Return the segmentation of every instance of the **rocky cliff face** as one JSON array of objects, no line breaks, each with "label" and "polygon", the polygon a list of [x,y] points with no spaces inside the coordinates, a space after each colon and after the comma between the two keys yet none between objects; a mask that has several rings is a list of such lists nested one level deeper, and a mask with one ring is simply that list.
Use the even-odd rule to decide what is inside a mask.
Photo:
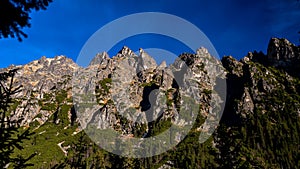
[{"label": "rocky cliff face", "polygon": [[59,107],[58,102],[63,91],[65,91],[65,96],[67,100],[68,98],[71,105],[71,80],[73,71],[79,67],[70,59],[63,56],[58,56],[54,58],[47,58],[44,56],[39,60],[37,60],[23,66],[11,66],[8,68],[0,70],[2,71],[6,71],[9,69],[18,69],[17,73],[14,78],[14,86],[21,86],[21,91],[14,96],[15,99],[18,105],[15,111],[15,118],[23,118],[21,125],[25,126],[31,123],[36,120],[42,124],[52,115],[54,110]]},{"label": "rocky cliff face", "polygon": [[[75,125],[77,129],[72,129],[74,136],[82,129],[92,126],[99,129],[112,129],[127,137],[149,137],[158,133],[157,128],[171,123],[179,127],[194,126],[203,142],[212,134],[218,124],[225,106],[221,122],[211,141],[207,144],[215,150],[213,166],[217,166],[223,168],[243,165],[261,168],[292,168],[299,154],[297,145],[299,145],[299,129],[300,107],[300,83],[299,79],[300,48],[285,39],[271,38],[267,54],[252,52],[239,61],[230,56],[222,58],[221,62],[213,58],[206,49],[200,47],[195,54],[182,53],[172,65],[167,66],[164,62],[159,65],[145,52],[141,48],[139,56],[126,46],[115,56],[110,58],[107,53],[97,54],[87,68],[81,68],[71,60],[63,56],[58,56],[52,59],[43,57],[41,59],[22,66],[12,66],[1,71],[16,68],[20,69],[15,78],[15,86],[23,85],[21,92],[15,95],[16,104],[12,106],[15,118],[23,117],[22,126],[33,126],[37,129],[50,121],[57,125],[63,125],[63,131]],[[178,132],[173,139],[179,141],[185,134]],[[193,99],[193,104],[185,105],[185,100]],[[184,111],[188,109],[195,109],[196,111]],[[281,140],[280,145],[275,140]],[[177,161],[169,162],[175,165]],[[76,126],[80,121],[81,127]],[[223,164],[218,161],[226,160]],[[200,116],[200,120],[194,120]],[[69,146],[65,142],[65,147]],[[60,148],[64,147],[60,143]],[[289,150],[293,151],[292,155]]]},{"label": "rocky cliff face", "polygon": [[290,66],[294,64],[293,62],[297,61],[300,59],[299,52],[299,47],[296,46],[290,42],[286,39],[284,39],[272,38],[269,43],[267,54],[268,59],[272,65],[273,64],[275,66],[280,66],[285,67]]},{"label": "rocky cliff face", "polygon": [[260,53],[255,52],[253,53],[250,52],[247,57],[254,61],[254,62],[258,62],[266,66],[272,66],[278,69],[281,69],[293,76],[299,77],[300,71],[299,73],[300,54],[299,56],[300,50],[299,46],[297,46],[293,44],[286,39],[282,38],[271,38],[268,46],[267,53],[266,55],[260,52]]},{"label": "rocky cliff face", "polygon": [[[272,38],[269,43],[268,51],[267,55],[255,52],[249,54],[239,61],[230,56],[222,58],[222,63],[228,72],[227,77],[227,97],[225,110],[215,138],[223,160],[226,159],[227,163],[220,165],[225,168],[242,165],[247,168],[255,167],[262,168],[293,168],[300,165],[295,163],[299,152],[288,152],[291,150],[300,148],[294,145],[299,145],[300,141],[298,137],[300,117],[300,101],[299,96],[300,92],[299,69],[299,48],[285,39]],[[225,138],[224,135],[230,135],[231,138]],[[287,159],[283,156],[289,156]]]},{"label": "rocky cliff face", "polygon": [[[117,55],[111,58],[105,53],[97,54],[86,69],[78,66],[71,60],[63,56],[58,56],[54,58],[47,58],[43,57],[39,60],[30,63],[23,66],[13,66],[3,70],[18,68],[19,70],[15,78],[15,86],[23,85],[21,92],[14,96],[18,104],[15,113],[15,118],[23,118],[21,125],[26,126],[35,121],[42,125],[52,115],[60,109],[62,105],[73,105],[79,117],[82,128],[86,128],[87,125],[95,124],[97,128],[103,129],[112,128],[119,131],[124,134],[134,134],[134,128],[141,128],[140,134],[150,130],[148,123],[158,119],[172,119],[172,123],[182,126],[192,123],[193,119],[184,119],[179,116],[180,104],[178,101],[181,97],[193,97],[196,104],[202,103],[201,115],[205,117],[209,117],[213,120],[216,116],[213,111],[215,107],[210,107],[210,103],[214,101],[214,105],[223,104],[225,100],[216,94],[210,94],[214,87],[216,78],[221,78],[225,79],[225,72],[222,68],[221,63],[212,57],[206,49],[202,48],[198,50],[196,54],[182,54],[176,61],[176,62],[168,67],[165,62],[157,65],[154,59],[141,49],[139,57],[127,47],[124,47]],[[191,117],[195,118],[198,112],[192,112]],[[70,109],[68,116],[71,122],[72,113]],[[204,128],[209,129],[209,123]],[[74,102],[72,102],[72,92]],[[216,123],[220,119],[215,119]]]}]

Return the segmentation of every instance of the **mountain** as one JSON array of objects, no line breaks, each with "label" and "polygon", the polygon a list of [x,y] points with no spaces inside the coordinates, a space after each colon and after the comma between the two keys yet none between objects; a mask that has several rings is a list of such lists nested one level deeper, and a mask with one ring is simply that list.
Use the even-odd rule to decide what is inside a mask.
[{"label": "mountain", "polygon": [[[34,164],[34,168],[142,168],[300,168],[299,158],[300,90],[299,70],[300,48],[285,39],[272,38],[269,43],[267,53],[250,52],[240,62],[231,56],[225,56],[220,61],[211,56],[205,48],[199,48],[195,54],[183,53],[170,66],[163,62],[158,66],[154,59],[141,49],[138,55],[125,46],[116,56],[110,58],[106,52],[97,54],[85,69],[64,56],[49,58],[43,57],[39,60],[20,66],[12,66],[0,70],[1,74],[17,68],[12,88],[22,87],[20,91],[12,95],[13,103],[10,107],[12,120],[19,120],[20,132],[27,130],[33,133],[29,138],[21,143],[23,150],[15,150],[12,157],[21,155],[26,157],[37,154],[27,162]],[[9,86],[10,78],[2,84]],[[149,149],[149,144],[155,147]]]}]

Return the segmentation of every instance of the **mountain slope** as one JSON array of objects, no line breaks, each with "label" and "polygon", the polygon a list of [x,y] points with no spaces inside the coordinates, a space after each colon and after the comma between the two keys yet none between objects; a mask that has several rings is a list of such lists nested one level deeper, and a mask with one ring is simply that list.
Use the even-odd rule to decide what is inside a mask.
[{"label": "mountain slope", "polygon": [[[16,112],[14,118],[24,118],[21,124],[24,128],[28,128],[35,133],[29,140],[24,141],[24,150],[14,152],[28,156],[33,153],[38,154],[29,161],[35,164],[34,168],[71,167],[87,166],[93,168],[106,168],[206,168],[300,168],[299,160],[300,100],[299,59],[299,48],[284,39],[271,38],[267,54],[251,52],[239,62],[230,56],[223,57],[220,62],[212,58],[207,50],[202,48],[194,54],[183,53],[176,62],[167,68],[165,64],[158,65],[142,49],[139,56],[135,55],[129,48],[125,47],[113,58],[109,58],[106,53],[96,55],[87,68],[81,68],[68,58],[61,56],[51,59],[43,58],[23,66],[13,66],[0,71],[5,71],[15,68],[20,68],[15,78],[15,86],[23,85],[22,91],[14,96],[16,104],[11,107]],[[98,147],[82,130],[92,126],[96,129],[113,129],[123,137],[114,141],[114,145],[122,145],[125,138],[148,138],[161,134],[172,126],[191,128],[184,139],[184,133],[176,131],[173,140],[180,144],[166,152],[152,157],[138,158],[130,158],[118,156]],[[189,108],[194,108],[196,113],[186,115],[188,111],[180,111],[183,106],[179,100],[186,98],[193,96],[196,100]],[[219,120],[221,107],[215,105],[225,104],[223,115],[216,131],[203,143],[199,143],[199,138],[206,138],[204,133],[211,134]],[[222,97],[222,91],[226,75],[226,98]],[[122,97],[124,93],[130,93],[129,97]],[[187,73],[179,73],[185,67]],[[148,98],[154,97],[159,98],[154,101]],[[132,153],[139,150],[132,148]]]}]

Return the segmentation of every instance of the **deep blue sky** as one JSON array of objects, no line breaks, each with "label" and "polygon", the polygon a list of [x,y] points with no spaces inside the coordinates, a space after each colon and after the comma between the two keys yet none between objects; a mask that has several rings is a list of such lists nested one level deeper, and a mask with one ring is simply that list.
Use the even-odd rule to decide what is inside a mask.
[{"label": "deep blue sky", "polygon": [[[300,16],[300,3],[295,0],[226,0],[222,1],[202,0],[166,0],[146,1],[136,0],[132,1],[116,0],[88,0],[84,1],[66,0],[55,0],[50,5],[46,11],[32,12],[31,17],[32,28],[23,30],[30,36],[19,43],[16,39],[0,39],[0,54],[1,60],[0,67],[6,67],[12,64],[24,64],[34,60],[38,59],[42,56],[53,57],[57,55],[65,55],[75,60],[84,44],[92,34],[107,23],[123,16],[139,12],[162,12],[176,15],[187,20],[195,25],[205,33],[212,43],[221,57],[225,55],[231,55],[237,58],[243,57],[250,51],[256,50],[266,52],[268,42],[271,37],[282,37],[287,38],[294,43],[299,44]],[[146,36],[144,37],[135,37],[125,40],[118,44],[110,54],[115,53],[118,48],[124,45],[128,46],[134,50],[138,50],[138,47],[148,48],[155,47],[159,47],[164,49],[170,40],[163,37],[155,36]]]}]

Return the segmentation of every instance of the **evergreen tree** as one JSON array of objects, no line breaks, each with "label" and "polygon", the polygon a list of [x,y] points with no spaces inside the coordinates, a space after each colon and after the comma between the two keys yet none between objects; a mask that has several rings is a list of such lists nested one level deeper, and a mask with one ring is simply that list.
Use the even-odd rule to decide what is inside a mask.
[{"label": "evergreen tree", "polygon": [[29,15],[32,11],[33,10],[45,10],[46,8],[52,0],[1,0],[0,3],[0,39],[3,38],[7,38],[9,37],[14,38],[18,38],[19,41],[22,41],[22,37],[27,37],[27,33],[26,35],[22,30],[23,28],[30,27],[31,25],[29,21],[31,19]]},{"label": "evergreen tree", "polygon": [[33,154],[28,157],[16,156],[18,157],[12,157],[13,151],[14,153],[15,148],[20,149],[24,149],[21,145],[22,141],[29,138],[30,134],[28,129],[23,132],[19,132],[19,124],[23,119],[13,119],[12,117],[13,115],[10,108],[14,102],[12,96],[20,91],[21,86],[15,88],[13,84],[14,76],[18,69],[15,69],[8,72],[0,73],[0,168],[5,168],[9,166],[13,166],[15,168],[25,168],[28,166],[33,166],[33,164],[27,164],[28,160],[34,157],[35,154]]}]

